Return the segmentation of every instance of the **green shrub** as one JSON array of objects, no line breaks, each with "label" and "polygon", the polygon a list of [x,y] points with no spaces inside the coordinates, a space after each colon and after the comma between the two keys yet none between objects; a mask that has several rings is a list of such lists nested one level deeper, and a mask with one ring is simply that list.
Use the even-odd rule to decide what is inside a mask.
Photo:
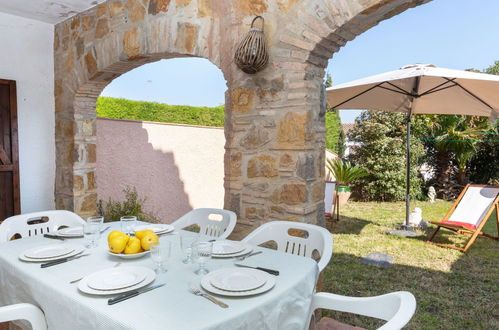
[{"label": "green shrub", "polygon": [[[393,113],[377,111],[367,111],[362,113],[348,134],[349,140],[358,144],[352,148],[349,158],[354,164],[360,165],[367,170],[368,175],[357,180],[353,186],[362,200],[389,201],[405,200],[406,181],[406,126],[405,115],[401,113]],[[412,136],[411,141],[411,170],[410,191],[411,197],[422,198],[421,186],[422,181],[417,169],[424,152],[422,143]]]},{"label": "green shrub", "polygon": [[151,121],[173,123],[196,125],[220,127],[224,127],[224,106],[212,107],[198,107],[178,105],[170,105],[152,102],[139,101],[135,101],[117,98],[103,97],[99,97],[96,106],[97,117],[123,119],[145,121]]},{"label": "green shrub", "polygon": [[119,221],[122,216],[136,216],[138,220],[149,222],[159,222],[156,216],[143,212],[143,206],[147,199],[139,197],[135,187],[127,186],[123,191],[125,197],[124,201],[115,201],[110,198],[105,204],[103,200],[98,200],[98,214],[104,216],[105,222]]}]

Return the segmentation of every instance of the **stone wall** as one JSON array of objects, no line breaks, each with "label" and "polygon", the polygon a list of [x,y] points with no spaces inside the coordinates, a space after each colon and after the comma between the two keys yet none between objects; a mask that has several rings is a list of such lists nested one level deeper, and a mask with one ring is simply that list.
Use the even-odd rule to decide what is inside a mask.
[{"label": "stone wall", "polygon": [[[226,93],[225,207],[238,213],[239,224],[233,237],[238,237],[267,220],[289,220],[323,224],[324,166],[324,105],[322,101],[322,80],[328,59],[345,43],[380,21],[428,0],[123,0],[110,0],[57,25],[55,29],[55,91],[57,164],[56,177],[56,202],[58,208],[73,209],[81,215],[94,214],[96,201],[95,174],[96,151],[95,128],[95,102],[102,89],[116,77],[140,65],[166,58],[192,56],[207,58],[222,70],[228,86]],[[270,50],[270,62],[266,69],[254,75],[245,74],[233,64],[233,54],[238,42],[247,32],[254,15],[264,15],[267,42]]]}]

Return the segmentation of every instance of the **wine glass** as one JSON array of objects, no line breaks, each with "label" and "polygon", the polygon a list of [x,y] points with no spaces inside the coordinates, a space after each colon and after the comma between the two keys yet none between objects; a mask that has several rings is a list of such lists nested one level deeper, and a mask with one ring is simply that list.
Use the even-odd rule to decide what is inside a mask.
[{"label": "wine glass", "polygon": [[179,235],[180,245],[184,257],[182,261],[185,264],[193,263],[192,252],[192,247],[194,243],[196,243],[198,238],[195,236],[187,236]]},{"label": "wine glass", "polygon": [[211,257],[212,256],[213,244],[212,242],[208,242],[202,241],[204,242],[197,242],[192,245],[192,252],[194,257],[197,261],[199,265],[199,269],[194,272],[199,275],[204,275],[209,273],[209,269],[206,269],[206,264]]}]

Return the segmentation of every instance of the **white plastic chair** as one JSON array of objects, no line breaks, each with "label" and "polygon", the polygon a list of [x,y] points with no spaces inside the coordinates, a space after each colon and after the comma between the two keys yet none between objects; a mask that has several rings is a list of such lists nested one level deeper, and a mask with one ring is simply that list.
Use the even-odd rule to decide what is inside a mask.
[{"label": "white plastic chair", "polygon": [[326,309],[356,314],[380,319],[388,321],[378,330],[397,330],[402,328],[410,321],[416,310],[416,298],[409,292],[403,291],[399,291],[378,296],[368,297],[351,297],[322,292],[314,294],[312,302],[309,320],[312,320],[315,309]]},{"label": "white plastic chair", "polygon": [[30,323],[33,330],[46,330],[47,328],[45,317],[42,311],[37,307],[31,304],[22,303],[0,307],[0,323],[5,322],[19,320],[26,320]]},{"label": "white plastic chair", "polygon": [[199,225],[201,234],[215,238],[225,239],[232,233],[237,221],[237,217],[235,213],[229,210],[209,208],[198,208],[187,213],[172,223],[172,224],[177,231],[192,225]]},{"label": "white plastic chair", "polygon": [[[242,241],[250,244],[257,245],[270,241],[276,241],[278,250],[293,254],[312,258],[312,255],[315,250],[320,254],[320,259],[317,264],[321,272],[327,265],[331,258],[333,250],[333,240],[332,235],[327,229],[315,225],[297,222],[285,221],[273,221],[264,224],[254,230],[246,237]],[[290,235],[290,230],[297,229],[306,232],[305,237],[301,237]]]},{"label": "white plastic chair", "polygon": [[[23,214],[10,217],[4,220],[0,225],[0,243],[9,241],[14,235],[19,234],[23,238],[46,234],[55,231],[64,226],[81,226],[86,223],[81,217],[74,213],[66,210],[50,210]],[[48,220],[40,223],[36,220],[46,220],[47,217]]]}]

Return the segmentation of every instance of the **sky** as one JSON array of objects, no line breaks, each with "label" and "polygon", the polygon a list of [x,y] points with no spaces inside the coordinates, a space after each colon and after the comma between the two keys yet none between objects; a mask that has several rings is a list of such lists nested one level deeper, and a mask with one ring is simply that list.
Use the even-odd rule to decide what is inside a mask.
[{"label": "sky", "polygon": [[[447,68],[464,70],[470,68],[482,70],[499,60],[499,0],[434,0],[426,4],[413,8],[380,23],[349,42],[336,53],[330,61],[326,71],[332,75],[334,85],[377,74],[397,69],[407,64],[428,63]],[[176,58],[144,65],[121,76],[107,86],[101,95],[171,104],[201,106],[216,106],[224,104],[226,84],[221,71],[207,59],[193,58]],[[353,110],[341,110],[340,116],[343,123],[351,123],[360,112]]]}]

